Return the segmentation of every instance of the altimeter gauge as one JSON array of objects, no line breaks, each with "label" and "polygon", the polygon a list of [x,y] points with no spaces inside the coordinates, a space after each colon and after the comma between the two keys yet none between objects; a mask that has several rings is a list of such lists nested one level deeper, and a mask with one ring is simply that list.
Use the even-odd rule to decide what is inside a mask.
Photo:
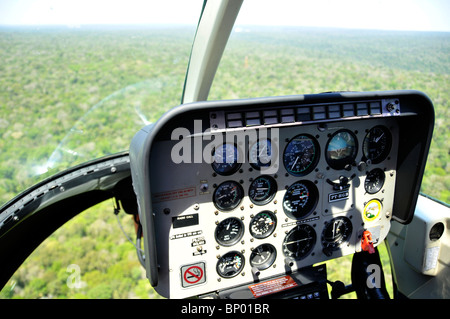
[{"label": "altimeter gauge", "polygon": [[273,212],[268,211],[264,211],[255,215],[250,222],[250,227],[249,225],[251,235],[256,238],[259,239],[265,238],[271,235],[276,228],[277,220]]},{"label": "altimeter gauge", "polygon": [[306,134],[302,134],[294,137],[289,142],[286,147],[284,151],[283,158],[283,162],[286,169],[291,175],[298,176],[302,176],[306,175],[312,171],[315,167],[318,161],[320,154],[320,149],[318,144],[315,138],[311,136]]},{"label": "altimeter gauge", "polygon": [[326,224],[324,229],[322,233],[321,240],[324,251],[328,252],[336,250],[340,247],[343,243],[348,242],[352,234],[353,227],[350,219],[343,216],[334,218]]},{"label": "altimeter gauge", "polygon": [[276,250],[274,246],[270,244],[262,244],[257,247],[253,249],[250,257],[250,263],[252,267],[255,267],[259,270],[263,270],[269,268],[274,262],[276,258]]},{"label": "altimeter gauge", "polygon": [[307,224],[301,224],[292,229],[286,236],[282,244],[283,248],[283,252],[286,257],[290,257],[298,260],[306,257],[313,249],[315,245],[317,236],[315,231],[313,227]]},{"label": "altimeter gauge", "polygon": [[243,255],[239,252],[235,251],[232,251],[227,253],[220,257],[218,261],[216,266],[216,270],[219,275],[224,278],[230,278],[234,277],[240,273],[243,269],[245,264],[245,260]]},{"label": "altimeter gauge", "polygon": [[221,175],[227,176],[231,175],[237,171],[240,167],[241,163],[239,162],[240,156],[238,149],[234,144],[226,143],[216,148],[213,152],[213,163],[211,164],[215,172]]},{"label": "altimeter gauge", "polygon": [[251,184],[249,188],[249,197],[252,202],[257,205],[264,205],[270,202],[274,197],[276,193],[277,189],[277,183],[273,177],[267,175],[263,175],[255,179]]},{"label": "altimeter gauge", "polygon": [[311,213],[315,209],[318,202],[319,193],[317,188],[314,183],[308,180],[303,180],[293,184],[287,189],[283,199],[283,207],[285,214],[291,218],[295,219],[299,219],[305,217]]},{"label": "altimeter gauge", "polygon": [[267,167],[271,165],[271,161],[273,153],[272,150],[272,142],[268,139],[258,141],[252,145],[249,151],[249,162],[253,168],[258,169],[262,167]]},{"label": "altimeter gauge", "polygon": [[384,184],[385,180],[385,174],[383,170],[379,168],[376,168],[367,173],[364,183],[364,185],[365,189],[368,194],[374,194],[381,190]]},{"label": "altimeter gauge", "polygon": [[230,211],[236,208],[240,203],[243,198],[244,194],[243,188],[238,182],[232,181],[225,181],[218,186],[215,190],[213,196],[213,201],[215,205],[219,210],[226,211]]},{"label": "altimeter gauge", "polygon": [[392,136],[390,132],[386,127],[382,126],[375,126],[368,132],[364,140],[363,145],[363,153],[366,158],[371,161],[372,164],[376,164],[380,163],[385,160],[389,153],[391,149],[392,143]]},{"label": "altimeter gauge", "polygon": [[237,243],[242,237],[244,233],[244,228],[243,224],[241,220],[235,217],[230,217],[220,222],[216,227],[215,234],[215,238],[218,243],[223,246],[231,246]]}]

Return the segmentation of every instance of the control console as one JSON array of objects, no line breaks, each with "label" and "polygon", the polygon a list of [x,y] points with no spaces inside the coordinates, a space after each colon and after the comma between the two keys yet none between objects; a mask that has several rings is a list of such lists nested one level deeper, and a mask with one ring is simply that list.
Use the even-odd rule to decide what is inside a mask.
[{"label": "control console", "polygon": [[[313,270],[310,266],[364,250],[369,252],[386,238],[392,218],[406,222],[410,217],[409,207],[395,201],[400,188],[414,196],[417,186],[405,183],[406,175],[422,175],[421,161],[426,146],[416,151],[419,165],[409,172],[410,164],[403,164],[404,154],[414,152],[408,144],[404,143],[406,127],[419,120],[420,109],[410,102],[412,96],[424,97],[418,93],[402,92],[380,94],[326,94],[231,101],[204,102],[181,106],[168,113],[155,125],[145,128],[136,135],[130,151],[134,186],[138,199],[141,219],[144,228],[147,272],[151,283],[162,296],[173,298],[182,298],[205,295],[225,296],[243,286],[249,297],[259,297],[289,289],[289,279],[295,286],[302,286],[300,273]],[[425,133],[424,143],[429,144],[429,136]]]}]

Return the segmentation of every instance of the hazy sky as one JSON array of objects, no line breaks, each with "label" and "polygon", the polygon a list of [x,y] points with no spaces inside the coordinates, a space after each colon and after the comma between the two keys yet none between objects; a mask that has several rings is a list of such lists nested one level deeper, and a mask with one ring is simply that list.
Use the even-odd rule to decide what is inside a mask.
[{"label": "hazy sky", "polygon": [[[401,30],[445,31],[450,32],[450,0],[244,0],[237,25],[255,24],[315,26]],[[50,0],[0,0],[0,25],[38,25],[53,24],[72,25],[95,24],[147,24],[160,23],[197,24],[203,0],[197,0]]]}]

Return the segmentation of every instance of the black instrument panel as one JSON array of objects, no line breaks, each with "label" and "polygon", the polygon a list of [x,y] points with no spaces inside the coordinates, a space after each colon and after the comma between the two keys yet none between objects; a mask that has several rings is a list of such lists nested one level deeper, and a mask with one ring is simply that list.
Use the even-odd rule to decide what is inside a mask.
[{"label": "black instrument panel", "polygon": [[[287,97],[234,101],[207,102],[182,106],[153,127],[140,131],[133,141],[131,149],[132,171],[137,191],[147,244],[145,253],[150,255],[147,271],[152,284],[161,295],[172,298],[183,298],[227,290],[232,287],[252,284],[290,273],[315,264],[361,251],[362,232],[370,231],[374,247],[382,242],[389,231],[391,218],[400,212],[408,219],[405,202],[395,202],[395,193],[417,186],[403,182],[409,174],[403,157],[414,148],[407,143],[407,135],[420,134],[409,128],[410,121],[417,118],[418,110],[414,103],[420,95],[404,92],[400,97],[389,94],[383,97],[376,94],[322,95],[307,97]],[[141,161],[141,166],[133,164],[133,148],[138,149],[134,163]],[[403,177],[398,188],[399,174]]]}]

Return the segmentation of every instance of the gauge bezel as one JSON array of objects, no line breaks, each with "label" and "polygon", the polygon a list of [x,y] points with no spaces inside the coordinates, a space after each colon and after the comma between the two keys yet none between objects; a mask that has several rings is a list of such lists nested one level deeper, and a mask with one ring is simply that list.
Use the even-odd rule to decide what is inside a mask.
[{"label": "gauge bezel", "polygon": [[[240,273],[241,273],[244,268],[245,264],[245,259],[244,255],[240,252],[236,251],[231,251],[224,254],[218,258],[218,260],[216,264],[216,271],[219,276],[223,278],[232,278],[236,276]],[[231,275],[226,275],[222,273],[219,269],[219,266],[223,260],[229,256],[230,254],[234,257],[239,256],[241,259],[241,264],[239,268]]]},{"label": "gauge bezel", "polygon": [[[300,224],[291,229],[286,235],[282,243],[283,251],[284,256],[292,258],[296,260],[301,260],[309,256],[314,249],[316,245],[317,239],[317,235],[315,229],[311,225],[305,224]],[[312,237],[308,242],[307,246],[304,248],[309,248],[306,250],[302,249],[301,255],[297,254],[301,251],[297,250],[294,252],[287,248],[286,243],[289,237],[293,235],[296,231],[303,231],[312,236]],[[301,239],[296,241],[302,241]],[[297,244],[297,249],[299,246]]]},{"label": "gauge bezel", "polygon": [[[248,189],[248,196],[250,200],[253,204],[261,206],[271,202],[276,195],[278,185],[277,184],[276,180],[272,177],[268,175],[262,175],[253,180]],[[268,180],[270,189],[267,198],[266,198],[262,200],[257,200],[251,195],[253,188],[258,181],[258,180],[263,179],[264,179]]]},{"label": "gauge bezel", "polygon": [[[283,164],[286,170],[289,174],[294,176],[299,177],[307,175],[314,170],[318,163],[320,158],[320,146],[316,138],[309,134],[303,133],[305,134],[299,134],[289,140],[289,142],[287,143],[283,152]],[[287,158],[287,154],[288,148],[292,146],[300,137],[304,137],[311,141],[314,148],[314,152],[313,157],[308,166],[301,171],[293,171],[289,166]]]},{"label": "gauge bezel", "polygon": [[[306,217],[313,213],[317,206],[319,201],[319,192],[317,187],[312,181],[306,180],[301,180],[296,182],[289,186],[284,195],[282,204],[284,212],[287,216],[293,219],[298,220]],[[300,184],[304,186],[308,191],[308,197],[307,201],[303,207],[298,206],[295,212],[291,211],[286,207],[286,203],[288,200],[287,196],[290,196],[292,189]],[[293,201],[290,198],[289,201]]]},{"label": "gauge bezel", "polygon": [[[386,126],[382,125],[378,125],[373,127],[367,132],[363,141],[362,150],[364,158],[370,160],[372,164],[378,164],[384,161],[388,156],[391,150],[392,146],[392,134],[391,132]],[[373,158],[367,150],[369,148],[366,143],[370,143],[370,135],[376,130],[381,130],[386,136],[386,145],[385,149],[378,153],[380,154],[374,158]]]},{"label": "gauge bezel", "polygon": [[[214,231],[214,235],[216,242],[222,246],[227,247],[233,246],[241,240],[243,236],[245,231],[245,227],[243,223],[240,218],[234,217],[228,217],[217,224],[215,229]],[[238,234],[233,238],[230,240],[226,241],[220,238],[218,238],[218,233],[219,227],[224,227],[222,226],[226,221],[230,221],[228,220],[232,220],[236,221],[239,226]]]},{"label": "gauge bezel", "polygon": [[[240,168],[242,164],[241,153],[237,145],[233,143],[224,143],[219,146],[214,148],[211,153],[212,155],[213,161],[211,165],[215,173],[216,173],[223,176],[228,176],[232,175],[237,172]],[[215,153],[218,148],[222,149],[227,146],[230,145],[234,147],[234,162],[230,163],[224,162],[226,163],[219,163],[215,161]],[[221,168],[222,166],[226,168]]]},{"label": "gauge bezel", "polygon": [[[263,239],[269,237],[275,231],[277,224],[277,219],[276,215],[272,212],[268,210],[264,210],[255,215],[251,220],[249,224],[249,231],[252,236],[257,239]],[[263,214],[269,214],[273,221],[273,225],[271,225],[268,231],[260,235],[259,234],[255,234],[253,230],[252,232],[252,227],[255,222],[257,222],[258,216],[262,215]]]},{"label": "gauge bezel", "polygon": [[[277,256],[277,252],[275,247],[271,244],[267,243],[263,243],[252,250],[249,260],[251,266],[256,268],[261,271],[267,269],[273,265],[275,261]],[[260,248],[262,248],[263,247],[268,247],[271,252],[270,258],[266,260],[261,264],[255,264],[254,265],[253,260],[258,253]]]},{"label": "gauge bezel", "polygon": [[[239,206],[242,201],[244,197],[244,190],[241,184],[238,182],[231,180],[227,180],[218,185],[215,189],[213,195],[213,202],[215,207],[221,211],[227,212],[231,211],[235,209]],[[221,189],[225,184],[229,184],[227,183],[233,183],[237,188],[239,193],[238,196],[239,200],[231,206],[229,207],[225,207],[219,204],[217,198],[216,200],[216,196],[220,188]]]},{"label": "gauge bezel", "polygon": [[[340,170],[345,169],[349,165],[354,164],[358,153],[358,141],[357,137],[354,132],[353,132],[348,129],[342,129],[337,131],[330,135],[325,148],[325,158],[328,165],[332,168],[336,170]],[[354,142],[353,150],[351,154],[341,158],[335,159],[330,156],[329,152],[329,148],[330,144],[336,136],[344,133],[348,134]]]}]

